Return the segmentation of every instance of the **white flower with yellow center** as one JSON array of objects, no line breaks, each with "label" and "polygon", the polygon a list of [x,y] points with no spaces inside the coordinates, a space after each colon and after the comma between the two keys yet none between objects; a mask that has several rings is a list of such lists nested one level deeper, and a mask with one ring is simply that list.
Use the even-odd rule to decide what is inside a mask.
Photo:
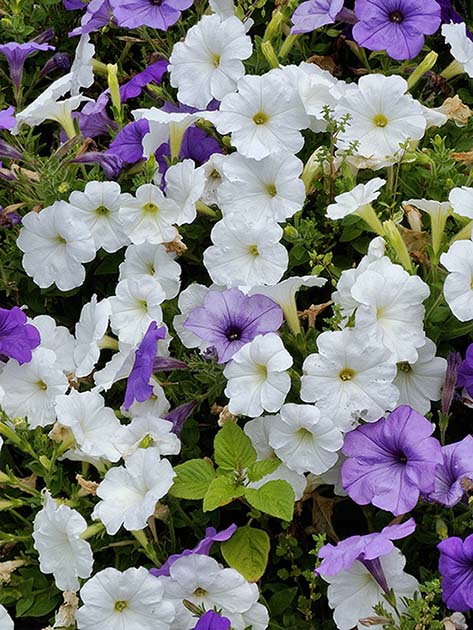
[{"label": "white flower with yellow center", "polygon": [[130,245],[125,252],[125,258],[119,267],[119,280],[134,279],[140,279],[148,277],[157,281],[164,291],[166,295],[166,299],[172,299],[179,293],[181,269],[180,265],[175,261],[175,254],[167,252],[163,245],[145,242],[139,245]]}]

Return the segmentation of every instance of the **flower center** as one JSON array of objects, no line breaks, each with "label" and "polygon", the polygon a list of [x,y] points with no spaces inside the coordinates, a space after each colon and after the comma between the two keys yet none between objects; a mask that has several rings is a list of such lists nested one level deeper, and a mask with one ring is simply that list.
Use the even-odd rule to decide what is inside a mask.
[{"label": "flower center", "polygon": [[205,596],[206,594],[207,596],[207,592],[205,589],[198,587],[193,593],[193,595],[200,598]]},{"label": "flower center", "polygon": [[96,214],[98,215],[105,216],[110,214],[110,210],[105,206],[101,205],[102,206],[97,207],[95,211]]},{"label": "flower center", "polygon": [[399,462],[399,463],[406,464],[408,460],[407,459],[406,455],[401,451],[397,454],[397,458]]},{"label": "flower center", "polygon": [[301,427],[297,432],[298,437],[302,440],[307,440],[312,438],[312,433],[307,429],[303,427]]},{"label": "flower center", "polygon": [[38,388],[44,391],[46,391],[48,387],[46,383],[42,380],[41,379],[37,381],[36,384]]},{"label": "flower center", "polygon": [[401,24],[404,20],[404,16],[402,12],[397,10],[396,11],[392,11],[389,15],[389,20],[394,23]]},{"label": "flower center", "polygon": [[339,374],[339,378],[343,381],[348,381],[352,380],[355,375],[355,373],[352,369],[348,368],[344,368]]},{"label": "flower center", "polygon": [[259,252],[257,246],[253,244],[248,246],[248,251],[251,255],[255,257],[259,255]]},{"label": "flower center", "polygon": [[412,371],[412,369],[411,365],[407,362],[402,362],[397,364],[398,369],[406,373],[408,373]]},{"label": "flower center", "polygon": [[157,6],[161,6],[162,2],[164,1],[162,0],[150,0],[151,4]]},{"label": "flower center", "polygon": [[388,122],[388,120],[384,114],[377,114],[373,119],[374,124],[378,127],[379,127],[383,128],[387,126]]},{"label": "flower center", "polygon": [[118,612],[122,613],[127,607],[127,602],[123,600],[119,600],[115,602],[114,609]]},{"label": "flower center", "polygon": [[148,308],[147,301],[145,300],[138,300],[138,304],[137,305],[139,310],[141,310],[145,312],[146,313],[148,312]]},{"label": "flower center", "polygon": [[268,375],[267,366],[262,364],[256,364],[256,370],[257,374],[261,377],[263,381],[266,380]]},{"label": "flower center", "polygon": [[226,332],[226,336],[229,341],[233,341],[238,340],[241,338],[241,331],[239,328],[232,326]]},{"label": "flower center", "polygon": [[60,234],[56,235],[55,239],[59,244],[63,245],[67,244],[66,238],[65,240]]},{"label": "flower center", "polygon": [[218,68],[220,64],[220,60],[221,58],[219,54],[215,53],[211,56],[213,66],[216,68]]},{"label": "flower center", "polygon": [[269,195],[269,196],[274,197],[277,195],[277,189],[274,183],[270,183],[272,184],[268,184],[266,188]]},{"label": "flower center", "polygon": [[253,120],[256,125],[262,125],[266,123],[269,119],[268,117],[265,113],[260,111],[261,112],[258,112],[253,116]]},{"label": "flower center", "polygon": [[155,267],[153,263],[148,263],[147,267],[149,275],[155,275],[156,269],[155,271]]},{"label": "flower center", "polygon": [[159,207],[155,204],[151,202],[149,202],[143,205],[143,212],[146,214],[152,215],[156,215],[159,211]]}]

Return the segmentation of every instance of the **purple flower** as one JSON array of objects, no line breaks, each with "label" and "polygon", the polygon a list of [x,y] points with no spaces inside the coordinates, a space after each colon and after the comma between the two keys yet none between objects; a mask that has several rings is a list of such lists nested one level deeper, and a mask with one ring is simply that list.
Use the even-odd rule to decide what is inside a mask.
[{"label": "purple flower", "polygon": [[[436,0],[440,6],[441,10],[441,17],[442,23],[461,23],[465,21],[463,17],[458,14],[451,4],[450,0]],[[466,27],[466,33],[469,38],[473,40],[473,34]]]},{"label": "purple flower", "polygon": [[169,27],[176,23],[180,17],[183,10],[189,8],[192,4],[194,0],[110,0],[114,15],[119,26],[125,27],[130,29],[142,26],[148,26],[148,27],[166,31]]},{"label": "purple flower", "polygon": [[88,137],[92,138],[107,133],[111,130],[117,129],[118,125],[108,115],[106,110],[109,100],[109,95],[108,90],[99,95],[96,102],[87,102],[81,111],[77,114],[79,122],[79,128],[84,138]]},{"label": "purple flower", "polygon": [[409,406],[403,405],[394,410],[386,419],[382,418],[374,423],[361,426],[346,435],[342,451],[348,457],[341,469],[342,485],[352,499],[360,505],[371,503],[396,515],[404,514],[416,506],[420,493],[428,494],[434,490],[434,483],[437,464],[443,461],[442,449],[437,439],[430,437],[435,427],[425,418]]},{"label": "purple flower", "polygon": [[14,128],[16,124],[15,114],[13,105],[9,107],[5,109],[0,111],[0,130],[10,130]]},{"label": "purple flower", "polygon": [[440,552],[439,566],[439,570],[442,576],[442,592],[443,600],[448,608],[456,611],[465,612],[473,608],[473,533],[463,541],[458,537],[451,537],[444,540],[437,545]]},{"label": "purple flower", "polygon": [[[192,126],[187,128],[184,134],[179,152],[179,158],[182,160],[187,159],[191,159],[199,166],[207,162],[210,156],[215,153],[221,153],[221,149],[219,143],[201,129],[197,127]],[[169,162],[165,158],[171,158],[169,143],[163,143],[158,148],[155,153],[158,164],[160,173],[164,176],[169,166]]]},{"label": "purple flower", "polygon": [[24,312],[18,307],[13,307],[11,310],[0,308],[0,354],[17,360],[20,365],[31,361],[32,355],[32,350],[39,346],[41,340],[39,332],[33,325],[27,323],[27,318]]},{"label": "purple flower", "polygon": [[341,571],[349,570],[357,559],[367,568],[382,588],[388,593],[389,589],[378,558],[389,553],[395,548],[392,542],[410,535],[416,529],[415,519],[411,518],[404,523],[387,526],[379,533],[373,533],[363,536],[353,536],[341,541],[337,545],[327,544],[320,549],[318,556],[323,561],[316,570],[318,574],[330,576],[336,575]]},{"label": "purple flower", "polygon": [[25,43],[10,42],[0,46],[0,54],[3,54],[6,58],[9,65],[10,76],[17,90],[20,87],[23,73],[23,69],[26,58],[38,51],[56,50],[54,47],[46,43],[41,44],[33,41]]},{"label": "purple flower", "polygon": [[0,157],[15,160],[20,160],[24,157],[18,150],[6,142],[0,139]]},{"label": "purple flower", "polygon": [[103,169],[107,177],[112,180],[117,177],[123,167],[123,161],[119,156],[111,153],[103,153],[91,151],[76,157],[71,160],[72,163],[89,164],[99,164]]},{"label": "purple flower", "polygon": [[[444,414],[448,414],[455,394],[455,389],[457,385],[458,373],[461,363],[461,355],[457,352],[449,352],[447,359],[447,368],[444,383],[442,387],[441,400],[441,409]],[[473,368],[472,366],[471,381],[473,386]]]},{"label": "purple flower", "polygon": [[68,36],[75,36],[89,33],[96,31],[109,24],[113,18],[110,0],[91,0],[81,20],[81,26],[73,30]]},{"label": "purple flower", "polygon": [[464,387],[469,395],[473,397],[473,344],[470,344],[467,349],[465,357],[465,360],[462,361],[458,370],[457,381],[457,387]]},{"label": "purple flower", "polygon": [[219,363],[224,363],[230,360],[241,347],[259,335],[277,331],[283,320],[282,309],[268,297],[258,294],[251,296],[244,295],[237,287],[219,292],[212,291],[207,293],[203,305],[192,310],[183,326],[216,348]]},{"label": "purple flower", "polygon": [[468,435],[461,441],[442,447],[443,462],[436,467],[435,482],[435,487],[433,492],[428,495],[428,500],[437,502],[447,507],[452,507],[458,503],[463,497],[465,493],[462,482],[465,478],[473,481],[473,437]]},{"label": "purple flower", "polygon": [[124,102],[131,98],[138,97],[141,93],[143,88],[149,83],[155,83],[159,84],[168,68],[168,60],[159,60],[154,63],[150,64],[147,68],[133,77],[127,82],[120,86],[120,93],[121,101]]},{"label": "purple flower", "polygon": [[51,72],[57,69],[67,72],[71,68],[71,63],[70,56],[66,53],[62,52],[58,52],[53,55],[50,60],[46,62],[40,72],[40,76],[41,78],[45,76]]},{"label": "purple flower", "polygon": [[291,20],[294,25],[291,30],[291,34],[297,34],[310,32],[325,25],[335,23],[338,13],[343,9],[344,0],[309,0],[300,4],[294,12]]},{"label": "purple flower", "polygon": [[229,630],[231,626],[231,621],[227,618],[221,616],[212,610],[208,610],[203,616],[202,614],[193,630]]},{"label": "purple flower", "polygon": [[10,228],[20,223],[21,221],[21,216],[14,211],[6,211],[6,209],[0,207],[0,228]]},{"label": "purple flower", "polygon": [[179,436],[187,419],[195,409],[197,405],[197,401],[190,401],[179,406],[170,411],[164,418],[169,421],[173,424],[172,432]]},{"label": "purple flower", "polygon": [[180,554],[172,554],[159,569],[155,568],[150,569],[150,573],[156,577],[163,576],[169,576],[170,574],[169,570],[172,565],[178,558],[190,555],[197,554],[208,555],[212,547],[215,542],[222,542],[230,539],[237,529],[237,525],[233,524],[227,528],[219,532],[213,527],[206,528],[205,532],[205,536],[192,550],[186,549]]},{"label": "purple flower", "polygon": [[68,10],[77,10],[81,9],[85,7],[85,3],[84,0],[63,0],[63,3],[67,11]]},{"label": "purple flower", "polygon": [[386,50],[387,54],[394,59],[400,60],[413,58],[420,52],[424,43],[424,34],[434,34],[441,22],[441,8],[435,0],[356,0],[355,7],[355,13],[359,21],[353,26],[353,37],[358,44],[372,50]]},{"label": "purple flower", "polygon": [[164,339],[167,329],[163,326],[159,328],[154,320],[149,325],[147,330],[143,338],[136,351],[134,363],[130,374],[128,378],[125,395],[124,407],[127,412],[134,401],[143,402],[149,399],[153,392],[153,388],[149,383],[153,370],[153,365],[157,353],[158,339]]},{"label": "purple flower", "polygon": [[145,118],[132,122],[127,125],[119,132],[110,145],[107,154],[113,154],[120,158],[124,163],[129,164],[137,162],[143,158],[143,148],[142,141],[144,137],[149,131],[149,123]]}]

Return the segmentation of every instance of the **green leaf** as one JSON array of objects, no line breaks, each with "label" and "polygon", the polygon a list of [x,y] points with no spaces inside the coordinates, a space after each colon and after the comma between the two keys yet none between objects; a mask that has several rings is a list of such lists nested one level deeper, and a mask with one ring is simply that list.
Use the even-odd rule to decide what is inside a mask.
[{"label": "green leaf", "polygon": [[174,480],[174,483],[169,492],[172,496],[187,499],[202,499],[205,495],[212,481],[215,479],[216,475],[213,465],[210,461],[203,459],[192,459],[182,464],[175,466],[174,470],[177,474]]},{"label": "green leaf", "polygon": [[233,479],[226,476],[221,476],[214,479],[210,484],[204,498],[203,507],[204,512],[213,510],[229,503],[234,499],[242,495],[244,490],[243,486],[237,486],[233,480]]},{"label": "green leaf", "polygon": [[273,480],[266,483],[258,489],[246,488],[244,494],[251,506],[263,512],[289,522],[292,520],[295,500],[294,492],[289,483],[283,480]]},{"label": "green leaf", "polygon": [[249,582],[254,582],[261,578],[266,569],[270,547],[270,540],[268,535],[265,531],[247,526],[238,529],[229,540],[221,543],[221,550],[224,558],[229,565],[243,575]]},{"label": "green leaf", "polygon": [[297,593],[297,587],[291,587],[277,592],[272,595],[269,601],[269,605],[271,612],[274,616],[278,616],[282,614],[286,610],[287,610],[292,603]]},{"label": "green leaf", "polygon": [[275,458],[276,459],[267,459],[256,462],[251,466],[248,469],[247,475],[250,482],[254,482],[260,480],[267,475],[272,473],[280,466],[281,462],[279,459]]},{"label": "green leaf", "polygon": [[228,470],[240,470],[251,466],[256,460],[256,452],[252,445],[250,440],[243,430],[234,422],[227,422],[217,434],[214,441],[215,457],[215,462],[222,468]]}]

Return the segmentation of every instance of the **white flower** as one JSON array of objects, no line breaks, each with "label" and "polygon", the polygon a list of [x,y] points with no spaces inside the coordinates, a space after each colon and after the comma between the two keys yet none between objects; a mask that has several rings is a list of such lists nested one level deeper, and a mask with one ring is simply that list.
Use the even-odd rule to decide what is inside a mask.
[{"label": "white flower", "polygon": [[351,84],[335,108],[336,119],[340,119],[349,114],[350,118],[345,130],[340,132],[337,137],[337,146],[347,150],[352,142],[358,141],[355,154],[382,161],[387,160],[395,161],[401,145],[408,140],[418,140],[423,137],[426,127],[426,120],[420,104],[407,93],[407,82],[399,75],[387,76],[379,74],[370,74],[360,78],[357,86]]},{"label": "white flower", "polygon": [[251,630],[264,630],[268,627],[269,621],[269,614],[267,608],[263,605],[259,603],[256,603],[248,610],[242,613],[231,613],[225,610],[225,615],[231,622],[231,627],[237,630],[242,630],[251,627]]},{"label": "white flower", "polygon": [[[268,459],[279,459],[276,453],[269,442],[272,426],[275,416],[262,416],[246,422],[243,428],[245,433],[250,439],[257,454],[257,460]],[[306,485],[306,479],[304,475],[294,471],[287,467],[285,463],[281,462],[279,466],[274,472],[264,476],[261,480],[249,483],[248,487],[258,488],[271,480],[285,480],[290,484],[294,491],[296,502],[302,498]]]},{"label": "white flower", "polygon": [[127,378],[131,371],[133,365],[136,348],[132,344],[124,343],[119,341],[119,351],[115,353],[102,369],[97,371],[93,374],[95,385],[95,390],[99,392],[103,391],[107,391],[118,381]]},{"label": "white flower", "polygon": [[40,347],[54,351],[56,355],[56,367],[66,372],[75,372],[75,363],[73,355],[74,351],[74,338],[66,327],[62,326],[57,326],[55,320],[51,317],[47,315],[39,315],[32,319],[31,323],[40,331],[41,343]]},{"label": "white flower", "polygon": [[[327,593],[330,607],[334,610],[334,620],[338,630],[350,630],[355,627],[362,630],[366,627],[358,621],[375,615],[373,608],[377,603],[382,603],[390,613],[397,617],[393,608],[385,601],[383,589],[364,565],[357,559],[349,570],[340,571],[336,576],[322,576],[329,584]],[[394,549],[389,553],[382,556],[378,559],[387,582],[388,588],[394,591],[398,611],[402,613],[407,609],[401,598],[412,598],[418,590],[418,583],[416,579],[403,571],[406,561],[404,557],[398,549]]]},{"label": "white flower", "polygon": [[95,256],[95,246],[89,231],[86,226],[76,219],[73,210],[70,205],[62,201],[57,201],[53,205],[43,209],[39,213],[32,211],[22,218],[22,226],[17,241],[18,248],[25,253],[22,261],[24,269],[27,273],[39,287],[46,288],[55,283],[60,290],[67,291],[81,285],[85,278],[85,269],[82,263],[91,261]]},{"label": "white flower", "polygon": [[385,180],[378,178],[373,178],[365,184],[359,184],[349,191],[341,194],[335,197],[335,203],[331,204],[327,207],[327,211],[326,216],[331,219],[336,220],[344,218],[351,214],[359,214],[363,219],[363,208],[379,197],[381,188],[385,184]]},{"label": "white flower", "polygon": [[466,34],[466,24],[462,22],[460,23],[451,23],[442,25],[441,31],[446,41],[446,43],[450,45],[452,55],[461,65],[464,71],[471,77],[473,77],[473,44]]},{"label": "white flower", "polygon": [[81,588],[80,595],[83,605],[75,614],[79,630],[170,630],[175,613],[174,606],[168,601],[163,601],[163,586],[143,567],[132,567],[122,572],[110,567],[96,574]]},{"label": "white flower", "polygon": [[446,301],[452,312],[458,320],[465,322],[473,319],[473,242],[470,240],[460,240],[453,243],[447,252],[441,255],[440,261],[445,268],[450,272],[445,279],[443,291]]},{"label": "white flower", "polygon": [[125,252],[125,258],[119,267],[119,281],[132,278],[140,280],[144,277],[149,277],[157,281],[164,291],[167,299],[173,299],[179,292],[181,268],[179,264],[175,261],[175,254],[167,252],[163,245],[145,242],[139,245],[130,245]]},{"label": "white flower", "polygon": [[[176,559],[170,567],[170,577],[161,576],[156,579],[163,585],[166,599],[175,604],[176,610],[176,617],[171,630],[189,630],[195,620],[190,612],[181,604],[184,598],[199,607],[203,606],[206,610],[221,609],[223,617],[228,613],[244,613],[257,603],[259,594],[257,585],[248,583],[235,569],[225,568],[214,559],[206,555],[198,554],[193,554]],[[246,625],[237,625],[234,630],[245,630]]]},{"label": "white flower", "polygon": [[74,134],[71,112],[75,110],[85,101],[90,101],[91,99],[79,94],[63,100],[58,101],[54,92],[49,89],[42,93],[39,97],[23,110],[16,115],[16,130],[23,124],[33,127],[41,124],[46,120],[52,120],[58,123],[65,129],[72,138]]},{"label": "white flower", "polygon": [[425,344],[425,334],[423,330],[423,319],[425,311],[422,302],[429,296],[430,290],[428,286],[420,277],[409,275],[400,265],[394,264],[385,256],[371,263],[366,271],[358,276],[351,289],[351,295],[359,304],[356,313],[356,326],[382,333],[382,339],[385,346],[394,353],[397,362],[407,361],[414,363],[417,359],[417,349]]},{"label": "white flower", "polygon": [[3,605],[0,605],[0,629],[3,630],[14,630],[14,623],[8,612]]},{"label": "white flower", "polygon": [[233,356],[232,361],[224,368],[224,374],[228,382],[224,393],[230,400],[228,406],[231,413],[257,417],[265,410],[269,412],[275,412],[280,409],[291,386],[291,380],[287,370],[292,366],[293,361],[291,356],[284,347],[280,337],[274,333],[268,333],[264,335],[259,335],[251,342],[245,345]]},{"label": "white flower", "polygon": [[217,153],[210,155],[210,159],[198,168],[203,171],[205,178],[204,190],[201,196],[201,201],[205,204],[209,205],[218,204],[218,190],[223,181],[223,165],[230,156]]},{"label": "white flower", "polygon": [[392,382],[396,374],[396,365],[389,350],[383,346],[380,337],[357,329],[346,328],[340,331],[325,331],[317,337],[318,354],[310,354],[304,361],[301,382],[301,399],[307,402],[316,402],[322,415],[330,420],[342,430],[351,430],[360,418],[368,422],[374,422],[384,415],[385,411],[394,408],[400,394]]},{"label": "white flower", "polygon": [[172,432],[173,426],[172,422],[166,420],[149,414],[143,415],[134,418],[131,423],[125,426],[114,441],[114,445],[120,452],[125,460],[130,454],[134,453],[144,440],[147,444],[145,445],[155,447],[161,456],[178,454],[182,445],[177,435]]},{"label": "white flower", "polygon": [[178,88],[178,98],[180,102],[203,110],[213,98],[220,101],[228,94],[235,91],[238,80],[244,75],[245,69],[241,60],[249,58],[252,53],[252,41],[245,33],[245,27],[237,17],[232,16],[222,21],[218,15],[204,15],[200,21],[188,30],[184,42],[179,42],[174,45],[170,59],[170,81],[172,86]]},{"label": "white flower", "polygon": [[418,360],[412,364],[406,362],[398,364],[398,371],[394,383],[401,393],[397,404],[410,406],[423,415],[430,411],[431,401],[440,400],[442,387],[444,382],[447,365],[447,361],[441,357],[436,357],[436,344],[426,337],[426,344],[418,349]]},{"label": "white flower", "polygon": [[39,426],[45,426],[52,423],[55,418],[54,404],[56,396],[65,393],[69,385],[66,377],[62,371],[57,367],[56,354],[51,350],[39,347],[34,350],[30,362],[20,366],[15,359],[10,359],[0,375],[0,387],[5,391],[1,405],[6,414],[12,418],[27,416],[29,427],[33,429]]},{"label": "white flower", "polygon": [[229,287],[241,285],[251,287],[255,285],[266,284],[273,285],[279,281],[287,268],[288,262],[288,253],[284,246],[279,242],[283,234],[283,230],[276,222],[267,220],[254,223],[250,218],[236,214],[232,214],[215,224],[212,230],[211,235],[213,245],[204,251],[204,264],[212,280],[218,285]]},{"label": "white flower", "polygon": [[122,427],[113,410],[105,406],[105,402],[101,395],[95,392],[89,391],[79,393],[75,390],[71,390],[70,394],[58,396],[56,400],[56,412],[58,421],[62,425],[70,428],[78,447],[82,453],[93,458],[103,458],[111,462],[119,461],[121,454],[113,444],[121,431]]},{"label": "white flower", "polygon": [[[337,103],[345,91],[346,85],[344,82],[336,79],[329,72],[324,70],[312,63],[302,62],[296,69],[295,77],[298,91],[306,113],[310,116],[311,122],[310,128],[314,131],[325,131],[327,123],[324,117],[326,107],[334,110]],[[285,66],[289,69],[292,66]]]},{"label": "white flower", "polygon": [[[411,205],[427,213],[430,217],[432,245],[434,253],[436,256],[440,250],[445,227],[447,219],[452,213],[452,204],[449,202],[441,202],[433,200],[419,199],[410,199],[402,204],[404,205]],[[454,189],[458,191],[462,189]]]},{"label": "white flower", "polygon": [[225,179],[218,190],[218,201],[224,215],[234,212],[240,215],[245,214],[252,217],[256,220],[267,219],[282,222],[293,215],[302,208],[305,200],[305,187],[303,182],[300,178],[303,168],[303,163],[295,156],[281,153],[268,156],[258,162],[252,159],[246,159],[237,153],[232,153],[223,164],[223,171]]},{"label": "white flower", "polygon": [[458,187],[452,189],[449,194],[449,200],[454,211],[457,215],[473,219],[473,188],[464,186]]},{"label": "white flower", "polygon": [[140,244],[146,241],[153,244],[173,241],[177,232],[173,226],[178,216],[179,210],[175,202],[166,198],[158,187],[152,184],[144,184],[137,189],[136,198],[131,198],[120,207],[119,215],[125,230],[133,244]]},{"label": "white flower", "polygon": [[304,140],[300,130],[307,128],[309,123],[298,94],[293,86],[289,85],[283,75],[267,73],[261,76],[257,75],[245,76],[238,81],[238,93],[226,95],[222,101],[218,112],[205,113],[205,117],[214,122],[219,132],[223,134],[231,133],[232,143],[243,156],[259,160],[274,153],[284,152],[297,153],[303,146]]},{"label": "white flower", "polygon": [[269,442],[279,458],[291,469],[301,474],[307,472],[318,474],[325,472],[335,464],[338,458],[337,453],[343,445],[343,434],[332,422],[329,418],[321,415],[319,409],[313,405],[301,405],[290,403],[282,406],[278,415],[275,416],[269,431]]},{"label": "white flower", "polygon": [[91,517],[95,519],[100,519],[104,524],[108,533],[112,535],[116,534],[122,524],[128,531],[140,530],[146,527],[148,518],[153,514],[158,500],[166,494],[172,485],[175,474],[168,460],[160,458],[158,448],[138,448],[126,461],[125,466],[113,467],[107,473],[97,489],[97,495],[101,500],[95,507]]},{"label": "white flower", "polygon": [[153,320],[159,324],[162,320],[162,311],[160,305],[166,298],[164,291],[156,281],[149,277],[139,278],[133,278],[120,281],[116,287],[116,295],[109,298],[111,309],[110,319],[112,329],[118,336],[121,342],[135,345],[141,340],[149,325]]},{"label": "white flower", "polygon": [[[147,158],[154,154],[157,148],[164,143],[169,143],[171,152],[171,157],[176,158],[179,156],[179,152],[184,134],[186,130],[198,117],[195,113],[167,112],[152,106],[151,108],[134,110],[132,113],[135,119],[145,118],[148,122],[149,126],[149,131],[143,138],[142,143],[145,157]],[[154,178],[159,178],[159,173],[156,172]]]},{"label": "white flower", "polygon": [[153,392],[149,399],[144,402],[139,402],[135,400],[126,412],[122,406],[120,410],[123,415],[132,418],[138,418],[144,416],[151,416],[155,418],[162,418],[169,412],[170,406],[165,394],[164,390],[156,379],[152,375],[151,384],[153,388]]},{"label": "white flower", "polygon": [[202,195],[205,185],[205,175],[202,169],[196,168],[192,159],[186,159],[179,163],[169,167],[166,173],[166,192],[167,198],[175,202],[179,209],[175,222],[179,225],[193,222],[197,215],[196,208],[196,203]]},{"label": "white flower", "polygon": [[89,230],[94,241],[96,250],[102,248],[107,252],[112,253],[129,243],[129,239],[124,231],[119,211],[122,206],[134,198],[128,193],[121,193],[121,187],[115,182],[101,182],[93,181],[87,183],[84,192],[75,191],[70,194],[69,201],[77,217],[82,220]]},{"label": "white flower", "polygon": [[83,306],[79,319],[75,327],[76,344],[73,352],[76,365],[75,373],[77,377],[84,377],[91,373],[100,356],[100,343],[107,330],[111,309],[110,302],[106,298],[97,303],[97,297],[95,293],[89,302]]},{"label": "white flower", "polygon": [[93,556],[90,544],[79,537],[87,529],[87,522],[78,512],[63,504],[59,506],[47,491],[44,507],[36,514],[33,524],[33,531],[34,547],[39,552],[40,571],[47,574],[52,573],[57,587],[63,591],[75,591],[79,589],[79,578],[88,578],[92,572]]}]

